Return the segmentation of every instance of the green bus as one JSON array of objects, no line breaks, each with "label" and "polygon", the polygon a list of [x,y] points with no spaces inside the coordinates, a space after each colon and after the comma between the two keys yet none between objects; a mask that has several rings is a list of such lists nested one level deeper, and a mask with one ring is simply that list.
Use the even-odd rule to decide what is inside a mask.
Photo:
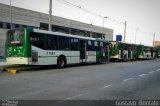
[{"label": "green bus", "polygon": [[90,62],[102,63],[107,58],[106,55],[106,49],[105,49],[108,44],[108,42],[107,41],[89,37],[86,37],[68,34],[57,32],[46,31],[38,29],[30,28],[26,28],[22,29],[17,29],[9,30],[6,35],[6,60],[8,64],[13,64],[34,65],[56,65],[60,68],[61,68],[68,64],[85,63],[92,63]]},{"label": "green bus", "polygon": [[160,58],[160,46],[159,46],[157,47],[156,48],[156,57]]},{"label": "green bus", "polygon": [[138,52],[138,59],[155,59],[156,57],[156,47],[152,46],[139,45]]},{"label": "green bus", "polygon": [[111,42],[110,53],[110,57],[111,61],[120,60],[122,61],[135,60],[137,59],[137,45],[126,43],[115,41],[111,41],[110,44]]},{"label": "green bus", "polygon": [[125,43],[116,41],[111,41],[111,45],[112,45],[110,49],[110,57],[111,61],[119,60],[124,61],[132,60],[143,59],[151,59],[156,58],[156,48],[152,46],[146,46],[142,45],[134,44]]}]

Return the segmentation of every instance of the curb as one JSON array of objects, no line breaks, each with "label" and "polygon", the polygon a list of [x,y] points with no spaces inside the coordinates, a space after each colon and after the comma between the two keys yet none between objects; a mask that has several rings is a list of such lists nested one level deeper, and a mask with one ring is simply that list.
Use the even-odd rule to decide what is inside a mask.
[{"label": "curb", "polygon": [[15,74],[19,73],[19,71],[15,69],[7,69],[6,71],[11,74]]},{"label": "curb", "polygon": [[0,71],[5,71],[5,68],[0,68]]}]

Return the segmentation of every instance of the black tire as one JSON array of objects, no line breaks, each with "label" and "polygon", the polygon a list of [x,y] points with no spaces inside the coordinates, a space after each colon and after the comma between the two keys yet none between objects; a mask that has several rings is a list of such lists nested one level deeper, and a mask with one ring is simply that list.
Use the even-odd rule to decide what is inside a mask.
[{"label": "black tire", "polygon": [[134,56],[133,61],[136,61],[136,57],[135,58]]},{"label": "black tire", "polygon": [[124,62],[128,61],[126,60],[128,59],[124,58]]},{"label": "black tire", "polygon": [[112,58],[109,60],[112,62],[116,61]]},{"label": "black tire", "polygon": [[126,62],[127,60],[126,54],[125,56],[124,54],[123,62]]},{"label": "black tire", "polygon": [[64,68],[66,64],[65,58],[63,57],[59,57],[57,61],[57,67],[60,68]]},{"label": "black tire", "polygon": [[101,55],[98,59],[98,63],[101,64],[102,64],[103,60],[102,56]]}]

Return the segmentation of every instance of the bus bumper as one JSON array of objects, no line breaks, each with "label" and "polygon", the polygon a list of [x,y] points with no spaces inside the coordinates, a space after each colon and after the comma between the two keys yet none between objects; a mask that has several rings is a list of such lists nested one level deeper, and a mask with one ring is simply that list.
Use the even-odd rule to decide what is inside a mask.
[{"label": "bus bumper", "polygon": [[139,54],[139,59],[144,59],[144,56],[140,55]]},{"label": "bus bumper", "polygon": [[6,58],[7,65],[8,64],[25,64],[23,65],[28,64],[29,64],[29,62],[30,58],[18,57],[10,57]]},{"label": "bus bumper", "polygon": [[119,59],[119,56],[117,55],[115,56],[110,56],[110,58],[117,59]]}]

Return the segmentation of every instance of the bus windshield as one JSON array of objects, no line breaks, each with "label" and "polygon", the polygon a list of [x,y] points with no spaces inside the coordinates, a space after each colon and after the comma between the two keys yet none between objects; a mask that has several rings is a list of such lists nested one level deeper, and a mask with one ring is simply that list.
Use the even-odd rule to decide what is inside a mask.
[{"label": "bus windshield", "polygon": [[24,30],[20,29],[16,30],[14,30],[8,31],[8,41],[9,45],[13,45],[22,44],[23,43],[24,35]]},{"label": "bus windshield", "polygon": [[118,42],[111,42],[112,48],[116,47],[117,43]]}]

